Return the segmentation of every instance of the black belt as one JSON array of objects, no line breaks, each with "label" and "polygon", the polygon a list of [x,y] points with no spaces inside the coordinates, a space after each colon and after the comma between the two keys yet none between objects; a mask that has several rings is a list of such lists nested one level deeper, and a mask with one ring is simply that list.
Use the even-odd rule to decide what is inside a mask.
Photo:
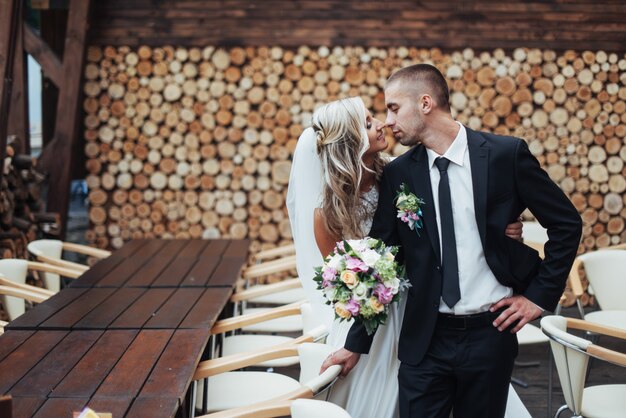
[{"label": "black belt", "polygon": [[443,313],[438,313],[437,326],[440,327],[450,329],[463,330],[483,327],[488,326],[492,326],[494,320],[499,316],[502,311],[501,310],[494,312],[487,311],[480,313],[468,315],[458,315]]}]

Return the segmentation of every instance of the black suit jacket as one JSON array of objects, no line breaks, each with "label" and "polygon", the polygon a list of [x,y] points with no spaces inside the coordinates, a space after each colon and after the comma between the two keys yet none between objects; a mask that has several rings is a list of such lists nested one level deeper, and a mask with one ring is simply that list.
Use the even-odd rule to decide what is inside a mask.
[{"label": "black suit jacket", "polygon": [[[562,293],[579,244],[582,226],[581,218],[569,200],[541,167],[522,139],[474,131],[466,127],[471,167],[476,221],[487,263],[499,282],[514,289],[514,293],[521,294],[547,311],[554,310]],[[375,214],[370,236],[384,240],[388,245],[401,245],[399,259],[405,263],[408,277],[412,285],[409,291],[399,345],[399,357],[401,361],[415,365],[421,361],[430,343],[439,309],[442,282],[439,241],[430,180],[426,149],[421,143],[385,166],[381,180],[379,203]],[[549,240],[545,245],[545,257],[542,262],[535,250],[516,240],[506,237],[504,231],[526,208],[530,209],[542,226],[547,229]],[[423,227],[418,235],[396,217],[395,197],[402,183],[406,183],[414,194],[425,201],[423,208]],[[373,337],[368,336],[362,324],[356,321],[348,335],[345,346],[351,352],[368,353]]]}]

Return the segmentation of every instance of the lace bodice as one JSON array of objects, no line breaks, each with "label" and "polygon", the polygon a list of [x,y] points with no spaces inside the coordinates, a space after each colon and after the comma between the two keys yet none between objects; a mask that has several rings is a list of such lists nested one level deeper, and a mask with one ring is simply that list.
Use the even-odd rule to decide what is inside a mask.
[{"label": "lace bodice", "polygon": [[363,235],[366,236],[369,232],[371,228],[374,214],[377,207],[379,195],[378,189],[374,186],[368,191],[364,193],[361,197],[361,203],[358,214],[362,220],[361,230],[363,231]]}]

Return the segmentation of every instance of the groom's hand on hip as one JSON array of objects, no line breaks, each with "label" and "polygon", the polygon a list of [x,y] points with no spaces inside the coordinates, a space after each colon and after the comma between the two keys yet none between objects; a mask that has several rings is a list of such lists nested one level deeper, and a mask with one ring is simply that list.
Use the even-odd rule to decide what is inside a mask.
[{"label": "groom's hand on hip", "polygon": [[517,333],[524,325],[540,316],[542,311],[538,306],[522,295],[515,295],[508,298],[502,299],[490,307],[490,311],[494,312],[503,309],[505,310],[495,319],[493,325],[500,331],[504,331],[516,322],[515,326],[511,330],[512,333]]},{"label": "groom's hand on hip", "polygon": [[360,354],[358,353],[352,352],[344,348],[342,348],[330,354],[322,364],[320,371],[320,374],[324,372],[327,368],[333,365],[338,365],[342,366],[342,370],[340,376],[345,377],[355,366],[358,362],[360,358]]}]

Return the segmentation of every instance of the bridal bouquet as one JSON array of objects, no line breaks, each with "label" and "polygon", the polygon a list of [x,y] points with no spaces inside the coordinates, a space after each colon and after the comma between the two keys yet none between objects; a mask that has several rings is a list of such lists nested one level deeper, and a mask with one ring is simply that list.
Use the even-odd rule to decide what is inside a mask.
[{"label": "bridal bouquet", "polygon": [[391,303],[399,301],[400,293],[411,285],[404,277],[404,270],[395,259],[399,247],[388,247],[380,240],[369,238],[359,240],[346,240],[338,242],[332,253],[325,258],[324,265],[315,269],[315,275],[314,279],[318,285],[318,289],[322,290],[329,304],[333,306],[336,317],[343,321],[352,318],[361,320],[370,336],[378,326],[386,322]]}]

